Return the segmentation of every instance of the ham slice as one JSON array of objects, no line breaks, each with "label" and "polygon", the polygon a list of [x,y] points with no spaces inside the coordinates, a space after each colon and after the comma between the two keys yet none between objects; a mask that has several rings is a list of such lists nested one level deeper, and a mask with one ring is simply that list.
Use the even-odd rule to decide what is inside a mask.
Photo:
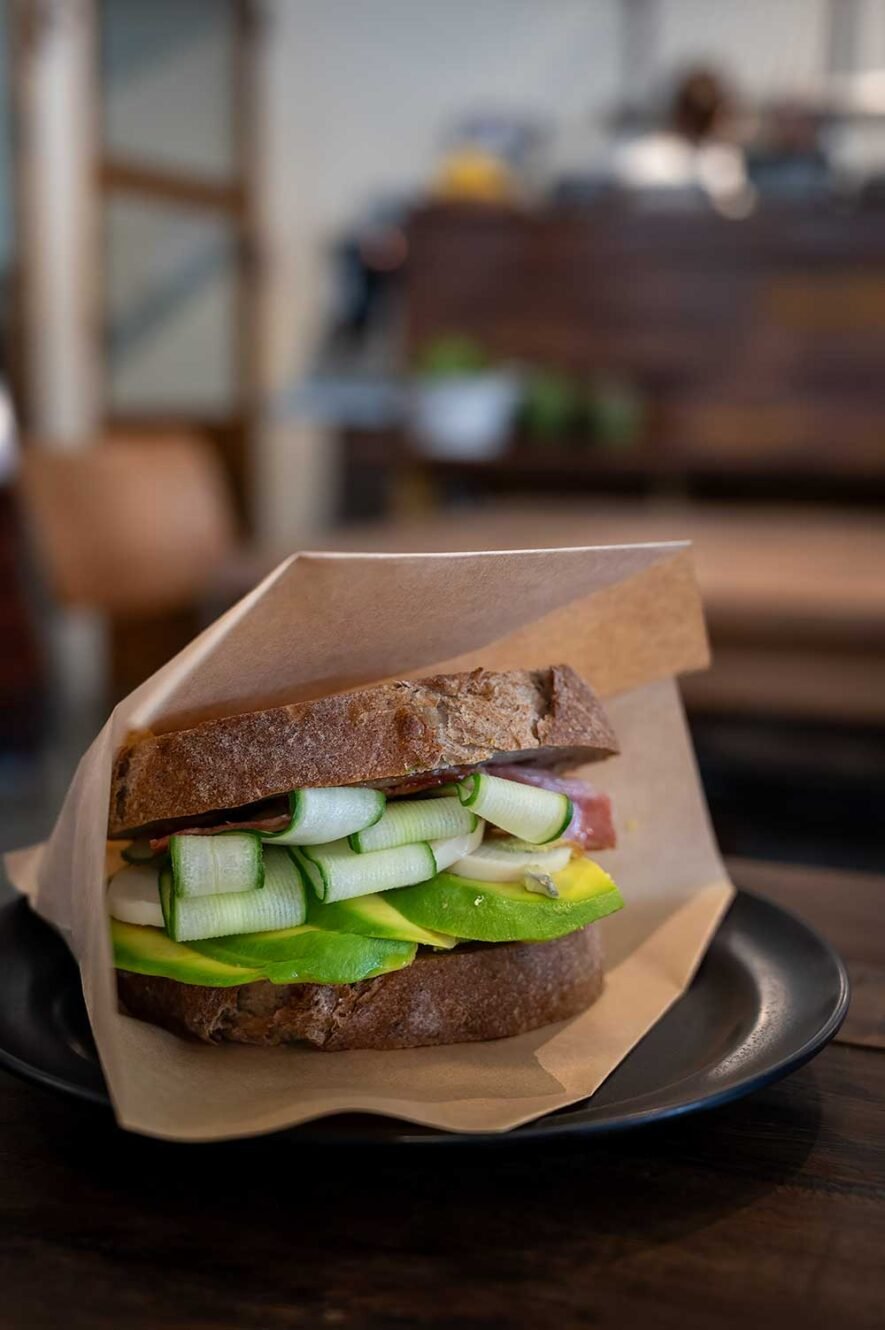
[{"label": "ham slice", "polygon": [[[193,835],[195,836],[216,834],[220,832],[239,830],[246,831],[278,832],[288,826],[290,819],[289,814],[285,813],[239,821],[227,821],[209,826],[195,826],[179,828],[175,834]],[[171,833],[150,839],[150,846],[153,853],[166,853]]]},{"label": "ham slice", "polygon": [[477,768],[473,766],[460,766],[443,769],[435,772],[418,773],[413,776],[370,783],[372,788],[382,789],[389,799],[410,796],[442,785],[458,781],[473,773]]},{"label": "ham slice", "polygon": [[[616,841],[610,798],[586,782],[575,778],[563,778],[545,769],[517,764],[495,764],[485,768],[492,774],[511,780],[552,790],[567,795],[574,804],[574,818],[562,838],[586,850],[614,848]],[[289,824],[289,812],[269,812],[237,820],[223,821],[212,825],[181,827],[176,834],[197,835],[211,835],[223,831],[248,830],[272,833],[282,830]],[[391,798],[415,795],[443,784],[462,779],[478,768],[457,767],[376,784]],[[153,853],[163,853],[168,849],[169,833],[151,839],[150,843]]]},{"label": "ham slice", "polygon": [[581,779],[560,777],[548,770],[516,764],[495,764],[486,769],[492,774],[517,782],[540,787],[564,794],[571,799],[574,807],[574,816],[562,838],[586,850],[598,850],[616,848],[616,837],[610,797]]}]

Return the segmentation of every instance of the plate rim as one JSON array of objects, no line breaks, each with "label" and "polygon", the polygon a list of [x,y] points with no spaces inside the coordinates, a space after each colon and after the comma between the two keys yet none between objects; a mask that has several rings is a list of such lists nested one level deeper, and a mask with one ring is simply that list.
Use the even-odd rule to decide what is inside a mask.
[{"label": "plate rim", "polygon": [[[787,919],[792,927],[804,932],[833,965],[839,987],[828,1018],[800,1046],[761,1071],[746,1075],[724,1088],[679,1103],[588,1121],[576,1117],[588,1098],[503,1132],[457,1132],[415,1124],[383,1113],[366,1112],[359,1114],[391,1122],[391,1130],[377,1133],[322,1126],[345,1114],[315,1119],[267,1134],[274,1136],[289,1136],[300,1143],[351,1148],[368,1145],[385,1148],[405,1145],[436,1146],[511,1146],[520,1142],[547,1142],[582,1136],[614,1134],[712,1109],[768,1086],[800,1069],[834,1038],[846,1018],[852,991],[845,961],[819,931],[793,911],[761,893],[739,887],[716,932],[724,926],[740,896]],[[105,1111],[113,1109],[108,1092],[77,1083],[22,1058],[0,1045],[0,1068],[43,1089],[69,1096]],[[20,903],[30,905],[24,897],[6,903],[6,907]]]},{"label": "plate rim", "polygon": [[791,910],[758,892],[736,887],[734,898],[718,926],[723,926],[739,897],[744,897],[787,918],[793,926],[805,932],[834,965],[838,980],[838,991],[830,1016],[798,1049],[775,1062],[765,1070],[739,1079],[727,1087],[685,1102],[587,1122],[574,1119],[580,1107],[571,1105],[503,1132],[451,1132],[430,1128],[425,1135],[414,1130],[418,1124],[403,1123],[403,1130],[374,1138],[338,1132],[315,1130],[321,1118],[283,1130],[298,1134],[298,1140],[318,1144],[356,1145],[369,1143],[388,1146],[401,1144],[420,1145],[507,1145],[519,1141],[541,1142],[593,1135],[610,1135],[716,1108],[764,1088],[791,1074],[813,1059],[837,1034],[847,1015],[851,997],[851,986],[846,965],[838,951],[816,929]]}]

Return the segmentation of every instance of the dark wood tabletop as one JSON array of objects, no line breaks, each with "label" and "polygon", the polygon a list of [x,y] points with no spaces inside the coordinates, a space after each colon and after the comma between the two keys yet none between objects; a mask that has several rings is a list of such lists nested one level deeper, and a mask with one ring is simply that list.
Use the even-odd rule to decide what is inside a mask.
[{"label": "dark wood tabletop", "polygon": [[607,1138],[505,1148],[303,1149],[285,1137],[221,1146],[181,1147],[128,1136],[114,1128],[107,1114],[0,1075],[0,1327],[42,1330],[289,1328],[526,1327],[555,1330],[565,1327],[730,1327],[755,1330],[792,1324],[853,1330],[885,1323],[885,878],[738,861],[735,878],[802,914],[842,950],[856,982],[856,1000],[839,1040],[793,1077],[737,1103],[658,1126]]}]

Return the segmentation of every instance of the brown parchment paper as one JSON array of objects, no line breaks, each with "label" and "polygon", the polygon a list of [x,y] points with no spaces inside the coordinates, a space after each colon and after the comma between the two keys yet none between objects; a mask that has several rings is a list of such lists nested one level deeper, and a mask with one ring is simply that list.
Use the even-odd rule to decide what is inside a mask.
[{"label": "brown parchment paper", "polygon": [[[686,987],[733,894],[715,847],[673,675],[705,666],[708,646],[688,548],[670,544],[446,555],[295,555],[119,706],[81,762],[48,843],[7,856],[8,875],[38,911],[64,933],[80,963],[84,994],[117,1120],[128,1129],[176,1140],[213,1140],[265,1132],[338,1111],[368,1111],[463,1132],[507,1129],[591,1094]],[[391,1052],[320,1053],[309,1049],[195,1045],[118,1013],[104,902],[107,810],[112,756],[132,728],[159,731],[195,719],[441,668],[528,667],[569,662],[604,695],[623,749],[619,757],[587,769],[592,780],[614,796],[619,848],[597,856],[620,884],[628,908],[601,923],[608,957],[605,995],[586,1014],[517,1038],[480,1044]]]}]

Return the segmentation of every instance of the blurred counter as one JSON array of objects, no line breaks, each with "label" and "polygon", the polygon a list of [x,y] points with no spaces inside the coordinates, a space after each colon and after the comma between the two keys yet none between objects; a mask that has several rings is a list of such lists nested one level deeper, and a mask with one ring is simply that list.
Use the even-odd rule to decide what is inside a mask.
[{"label": "blurred counter", "polygon": [[763,713],[850,722],[885,722],[885,526],[877,513],[781,507],[740,508],[733,506],[600,501],[498,505],[436,512],[423,518],[345,526],[312,543],[314,548],[395,552],[524,548],[671,540],[692,540],[714,651],[713,669],[685,680],[686,699],[693,708],[720,712]]}]

